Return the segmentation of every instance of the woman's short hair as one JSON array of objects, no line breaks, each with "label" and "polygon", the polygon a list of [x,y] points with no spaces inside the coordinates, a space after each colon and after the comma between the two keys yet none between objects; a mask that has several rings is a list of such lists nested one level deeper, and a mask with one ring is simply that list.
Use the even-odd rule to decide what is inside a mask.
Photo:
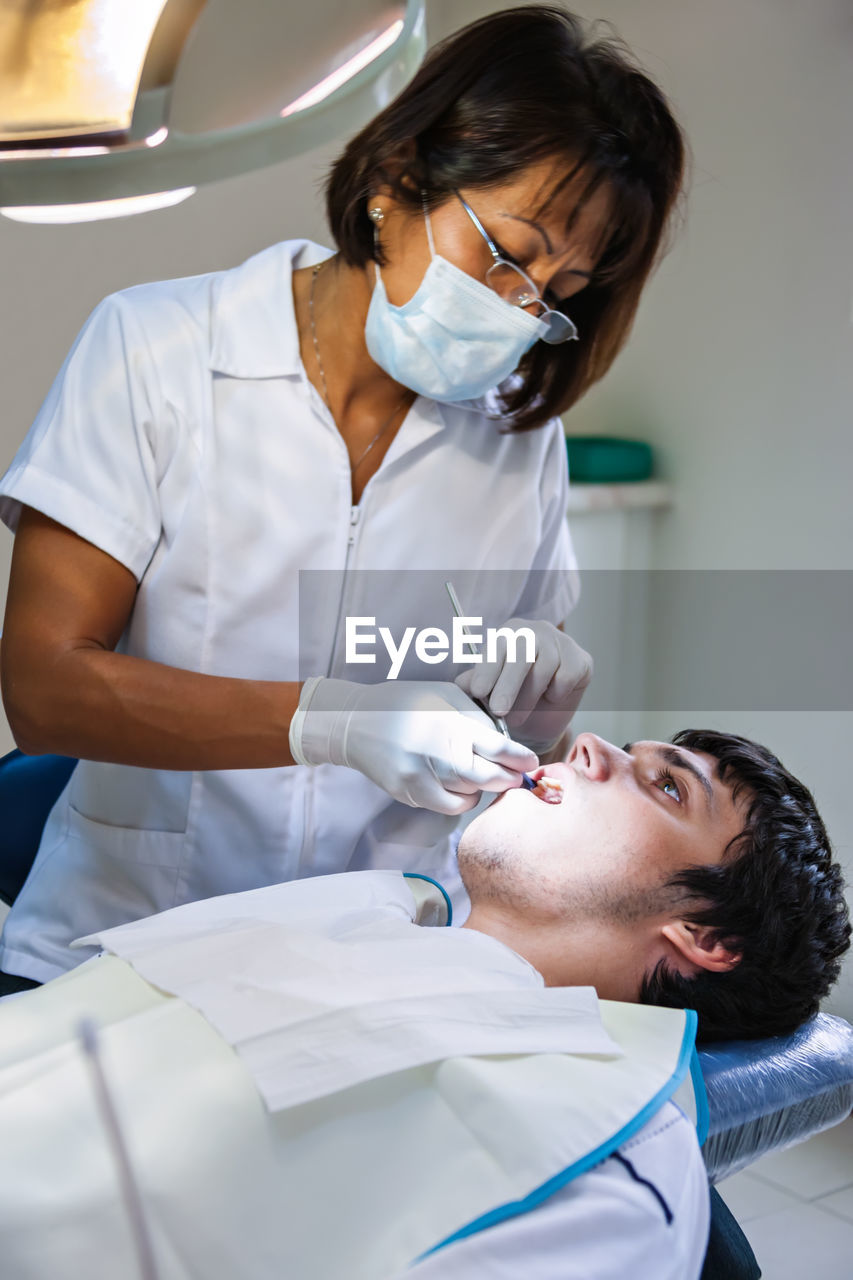
[{"label": "woman's short hair", "polygon": [[609,367],[629,334],[641,292],[659,254],[681,190],[685,165],[685,143],[664,95],[640,69],[620,41],[555,6],[537,5],[504,10],[472,23],[433,48],[409,85],[350,142],[330,171],[326,187],[328,222],[345,262],[360,267],[375,258],[373,225],[367,215],[367,199],[380,186],[389,187],[401,203],[420,210],[423,189],[431,205],[439,204],[459,188],[485,188],[516,180],[523,169],[546,159],[563,160],[566,169],[542,207],[575,178],[581,187],[580,206],[604,183],[611,197],[611,214],[592,281],[561,308],[577,323],[581,341],[552,346],[537,342],[501,391],[500,404],[512,430],[534,428],[569,408]]}]

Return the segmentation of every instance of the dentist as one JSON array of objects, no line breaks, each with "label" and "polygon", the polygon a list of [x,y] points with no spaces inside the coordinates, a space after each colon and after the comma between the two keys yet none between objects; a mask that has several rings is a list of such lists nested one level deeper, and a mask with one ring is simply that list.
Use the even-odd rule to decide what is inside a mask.
[{"label": "dentist", "polygon": [[[433,50],[410,85],[349,144],[329,175],[326,206],[337,252],[300,240],[274,245],[235,269],[127,289],[104,300],[85,324],[0,488],[0,515],[16,535],[0,671],[8,719],[24,752],[58,752],[81,760],[49,818],[36,862],[3,930],[0,968],[20,985],[44,981],[75,965],[72,939],[187,901],[341,869],[415,866],[447,881],[448,831],[482,794],[512,788],[562,737],[590,677],[590,658],[558,628],[573,604],[573,560],[565,518],[567,478],[560,414],[605,373],[625,340],[676,204],[683,176],[683,139],[663,96],[615,42],[593,38],[562,9],[536,6],[500,12],[469,26]],[[389,570],[386,598],[397,619],[415,620],[426,572],[476,572],[485,584],[484,616],[536,632],[535,661],[483,663],[459,678],[364,684],[340,677],[343,619],[355,612],[356,570]],[[300,608],[300,580],[309,573],[330,585],[313,624]],[[507,718],[516,740],[503,738],[468,694]]]}]

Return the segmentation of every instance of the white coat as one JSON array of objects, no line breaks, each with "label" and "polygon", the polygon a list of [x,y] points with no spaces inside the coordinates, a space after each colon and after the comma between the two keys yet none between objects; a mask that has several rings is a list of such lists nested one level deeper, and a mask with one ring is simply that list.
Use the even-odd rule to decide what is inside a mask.
[{"label": "white coat", "polygon": [[[125,564],[140,584],[120,651],[192,671],[262,680],[288,680],[339,673],[342,614],[364,614],[371,575],[346,570],[399,570],[381,592],[399,622],[414,623],[424,605],[424,570],[434,570],[436,582],[453,572],[463,593],[466,569],[477,573],[477,608],[497,626],[513,615],[562,621],[574,601],[574,565],[566,522],[567,464],[559,422],[529,433],[506,434],[476,406],[416,401],[356,508],[351,505],[351,472],[344,442],[302,367],[292,301],[291,267],[314,264],[329,252],[305,241],[274,245],[234,270],[133,288],[105,299],[84,326],[22,447],[0,485],[0,516],[14,531],[22,503],[38,509]],[[356,771],[331,766],[192,773],[80,762],[48,821],[34,869],[11,913],[0,946],[0,969],[45,981],[85,957],[67,950],[73,938],[199,898],[317,874],[372,867],[413,867],[449,880],[449,818],[406,808]],[[320,585],[320,611],[299,623],[306,584]]]}]

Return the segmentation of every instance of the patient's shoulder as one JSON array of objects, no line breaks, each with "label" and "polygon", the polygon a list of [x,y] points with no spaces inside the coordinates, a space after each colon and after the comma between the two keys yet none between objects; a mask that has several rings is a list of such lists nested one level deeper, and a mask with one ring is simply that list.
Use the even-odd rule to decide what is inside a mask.
[{"label": "patient's shoulder", "polygon": [[707,1177],[693,1126],[674,1104],[667,1102],[635,1136],[609,1157],[556,1192],[531,1211],[514,1216],[426,1257],[405,1274],[412,1280],[465,1280],[472,1275],[535,1275],[538,1280],[622,1280],[626,1275],[643,1280],[697,1280],[702,1269],[709,1223],[709,1198]]}]

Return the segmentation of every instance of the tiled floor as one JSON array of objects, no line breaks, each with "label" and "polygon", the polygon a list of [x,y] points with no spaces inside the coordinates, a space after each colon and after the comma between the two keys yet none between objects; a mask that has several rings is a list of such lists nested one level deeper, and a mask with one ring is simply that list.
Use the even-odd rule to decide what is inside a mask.
[{"label": "tiled floor", "polygon": [[756,1162],[745,1171],[719,1183],[718,1190],[743,1227],[761,1267],[764,1280],[801,1280],[807,1276],[819,1280],[853,1280],[853,1117],[805,1143]]}]

